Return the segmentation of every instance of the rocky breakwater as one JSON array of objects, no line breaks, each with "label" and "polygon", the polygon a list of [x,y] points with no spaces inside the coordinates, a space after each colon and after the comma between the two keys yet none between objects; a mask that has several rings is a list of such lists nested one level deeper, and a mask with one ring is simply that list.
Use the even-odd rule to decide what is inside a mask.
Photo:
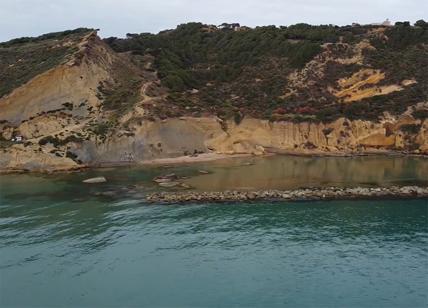
[{"label": "rocky breakwater", "polygon": [[328,200],[369,199],[396,198],[428,198],[428,187],[410,186],[391,186],[387,187],[368,188],[364,187],[345,188],[339,187],[315,188],[311,188],[291,190],[273,190],[251,191],[235,191],[213,192],[159,192],[150,194],[146,198],[148,202],[155,203],[171,203],[194,202],[233,202],[263,200],[293,201],[316,200]]}]

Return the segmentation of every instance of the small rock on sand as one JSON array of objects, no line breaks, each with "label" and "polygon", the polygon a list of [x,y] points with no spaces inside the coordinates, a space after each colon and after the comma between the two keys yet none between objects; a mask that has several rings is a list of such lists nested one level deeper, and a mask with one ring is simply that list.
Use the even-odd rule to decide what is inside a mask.
[{"label": "small rock on sand", "polygon": [[197,171],[201,174],[208,174],[211,172],[204,170],[199,170]]},{"label": "small rock on sand", "polygon": [[83,179],[83,183],[88,183],[92,184],[97,183],[102,183],[107,182],[106,178],[104,177],[93,177],[95,178],[91,178],[84,180]]}]

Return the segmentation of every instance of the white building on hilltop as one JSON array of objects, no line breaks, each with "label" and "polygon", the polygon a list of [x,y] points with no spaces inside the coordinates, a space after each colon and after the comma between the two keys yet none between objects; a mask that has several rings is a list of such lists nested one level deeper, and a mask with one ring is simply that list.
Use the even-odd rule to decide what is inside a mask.
[{"label": "white building on hilltop", "polygon": [[384,26],[388,27],[393,26],[390,20],[388,19],[387,18],[384,22],[380,23],[372,23],[368,25],[377,26]]}]

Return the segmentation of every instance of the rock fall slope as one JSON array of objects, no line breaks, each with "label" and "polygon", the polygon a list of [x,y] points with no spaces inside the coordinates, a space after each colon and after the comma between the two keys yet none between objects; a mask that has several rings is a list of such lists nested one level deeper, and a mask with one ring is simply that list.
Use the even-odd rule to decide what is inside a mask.
[{"label": "rock fall slope", "polygon": [[423,20],[414,25],[404,22],[390,26],[313,26],[302,24],[286,27],[273,26],[250,28],[231,23],[218,26],[190,23],[156,34],[128,34],[125,39],[113,38],[99,39],[96,30],[82,29],[48,34],[34,38],[22,38],[0,43],[0,170],[5,171],[31,170],[36,171],[64,170],[110,163],[135,162],[200,153],[280,153],[337,155],[396,152],[426,155],[428,150],[428,26]]}]

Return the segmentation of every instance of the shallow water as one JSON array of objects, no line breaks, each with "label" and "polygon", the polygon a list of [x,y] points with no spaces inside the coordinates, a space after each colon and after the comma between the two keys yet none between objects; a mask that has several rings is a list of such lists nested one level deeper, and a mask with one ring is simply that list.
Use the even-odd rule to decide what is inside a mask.
[{"label": "shallow water", "polygon": [[[319,162],[304,158],[288,158],[301,167],[293,169],[284,157],[271,160],[258,159],[247,167],[247,159],[169,168],[129,168],[90,171],[85,173],[48,175],[9,175],[0,177],[0,306],[213,306],[366,307],[426,307],[428,299],[428,200],[409,200],[251,203],[228,204],[148,205],[143,202],[144,193],[157,189],[150,181],[155,175],[172,172],[184,175],[198,175],[197,169],[205,169],[214,173],[187,179],[202,184],[196,189],[202,189],[210,181],[227,185],[249,186],[264,182],[253,178],[274,178],[287,173],[287,181],[271,180],[285,188],[312,183],[326,185],[336,181],[345,186],[408,183],[427,184],[426,160],[398,158],[381,158],[377,161],[336,158],[321,158]],[[101,185],[82,185],[82,178],[103,174],[110,180]],[[318,176],[314,170],[327,165],[323,176]],[[340,170],[350,172],[340,181]],[[332,166],[339,166],[336,172]]]},{"label": "shallow water", "polygon": [[248,189],[293,189],[301,187],[320,186],[385,186],[398,184],[403,185],[411,184],[428,185],[428,159],[424,158],[382,157],[356,157],[352,158],[342,157],[308,157],[274,156],[267,158],[259,158],[235,160],[234,162],[220,161],[213,165],[207,167],[211,174],[191,178],[187,183],[200,190]]}]

